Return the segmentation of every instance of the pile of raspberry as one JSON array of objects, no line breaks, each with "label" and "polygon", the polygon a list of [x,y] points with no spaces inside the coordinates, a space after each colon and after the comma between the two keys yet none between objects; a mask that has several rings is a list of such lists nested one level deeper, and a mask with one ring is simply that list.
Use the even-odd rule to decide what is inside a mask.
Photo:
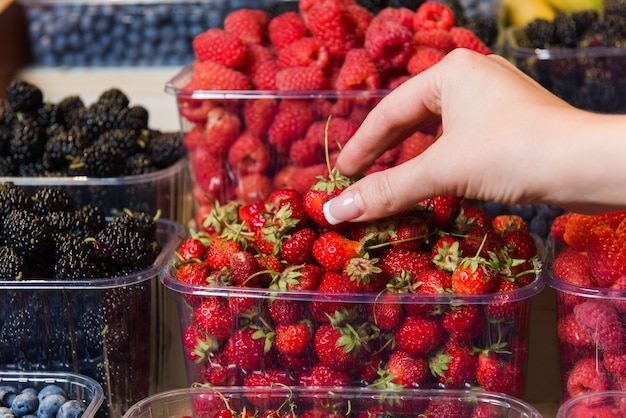
[{"label": "pile of raspberry", "polygon": [[[369,111],[384,95],[408,79],[432,66],[455,48],[467,48],[486,54],[492,52],[470,29],[455,25],[455,13],[446,5],[432,1],[423,2],[417,9],[387,7],[375,14],[352,0],[305,0],[298,3],[298,11],[285,11],[274,16],[263,10],[239,9],[226,16],[222,28],[210,28],[196,37],[192,43],[196,58],[190,69],[191,77],[177,93],[179,109],[185,125],[187,147],[191,152],[195,178],[195,197],[202,213],[203,205],[235,199],[250,202],[266,198],[275,188],[288,187],[301,191],[307,190],[326,169],[323,141],[323,131],[327,117],[332,116],[330,158],[331,164],[339,149],[350,138]],[[415,156],[433,142],[439,128],[435,126],[419,132],[382,156],[369,171],[377,171],[400,163]],[[219,95],[197,99],[204,93],[225,90],[254,90],[255,95],[229,99]]]}]

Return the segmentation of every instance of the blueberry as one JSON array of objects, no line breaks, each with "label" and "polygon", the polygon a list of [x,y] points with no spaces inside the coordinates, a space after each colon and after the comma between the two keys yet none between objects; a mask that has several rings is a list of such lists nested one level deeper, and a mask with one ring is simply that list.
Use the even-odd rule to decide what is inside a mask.
[{"label": "blueberry", "polygon": [[84,404],[76,400],[69,400],[62,405],[59,409],[56,416],[58,418],[80,418],[83,414],[86,408]]},{"label": "blueberry", "polygon": [[15,397],[11,405],[11,409],[16,417],[21,417],[36,412],[39,402],[36,394],[29,391],[24,391]]},{"label": "blueberry", "polygon": [[535,217],[530,220],[529,226],[530,232],[531,232],[541,237],[547,237],[549,231],[548,222],[545,218],[539,217]]},{"label": "blueberry", "polygon": [[46,396],[41,400],[36,414],[38,418],[55,418],[60,407],[67,401],[66,397],[60,394],[56,393],[57,394],[50,394]]},{"label": "blueberry", "polygon": [[53,384],[49,384],[45,386],[39,391],[38,396],[40,402],[45,398],[50,395],[61,395],[66,398],[67,398],[67,394],[65,390],[59,386]]},{"label": "blueberry", "polygon": [[0,418],[15,418],[15,416],[10,408],[4,407],[5,406],[0,406]]},{"label": "blueberry", "polygon": [[[12,386],[4,385],[5,386],[0,386],[0,406],[9,407],[12,401],[12,399],[18,392],[16,388]],[[10,397],[11,399],[8,398]]]}]

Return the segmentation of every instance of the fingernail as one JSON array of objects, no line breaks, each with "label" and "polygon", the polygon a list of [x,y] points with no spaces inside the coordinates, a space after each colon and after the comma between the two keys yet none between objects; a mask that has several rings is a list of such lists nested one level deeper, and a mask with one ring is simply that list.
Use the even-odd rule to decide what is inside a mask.
[{"label": "fingernail", "polygon": [[323,205],[323,209],[326,220],[332,225],[336,225],[340,223],[360,216],[363,212],[363,206],[360,194],[353,192],[346,192],[330,200]]}]

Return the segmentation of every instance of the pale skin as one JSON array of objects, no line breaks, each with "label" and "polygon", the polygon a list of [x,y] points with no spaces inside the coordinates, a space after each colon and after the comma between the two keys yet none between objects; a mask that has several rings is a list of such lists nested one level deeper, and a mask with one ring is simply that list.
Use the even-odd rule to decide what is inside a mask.
[{"label": "pale skin", "polygon": [[400,142],[412,132],[440,118],[444,133],[421,155],[401,165],[369,175],[356,182],[325,206],[327,216],[335,221],[361,221],[381,218],[396,213],[432,196],[450,194],[506,204],[553,204],[574,212],[599,213],[626,208],[626,116],[597,114],[574,108],[544,89],[503,58],[495,55],[485,56],[465,50],[457,49],[448,54],[441,62],[406,82],[383,99],[371,112],[338,156],[335,166],[342,175],[357,176],[386,150]]}]

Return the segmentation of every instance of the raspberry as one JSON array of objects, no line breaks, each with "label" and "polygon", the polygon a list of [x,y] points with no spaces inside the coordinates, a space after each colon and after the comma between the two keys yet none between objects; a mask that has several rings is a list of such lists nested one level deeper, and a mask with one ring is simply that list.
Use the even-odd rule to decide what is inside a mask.
[{"label": "raspberry", "polygon": [[278,104],[276,99],[269,99],[247,100],[245,101],[243,114],[246,127],[249,132],[259,138],[263,138],[266,134],[276,113],[278,108]]},{"label": "raspberry", "polygon": [[297,67],[302,67],[309,66],[323,69],[328,65],[330,57],[328,51],[319,39],[312,37],[305,37],[295,41],[281,50],[278,54],[276,61],[280,68]]},{"label": "raspberry", "polygon": [[278,153],[287,153],[293,141],[303,136],[310,125],[316,118],[316,114],[314,110],[310,105],[309,100],[285,99],[280,102],[278,111],[270,127],[268,134],[269,143],[276,147]]},{"label": "raspberry", "polygon": [[319,164],[311,165],[304,167],[300,167],[290,166],[289,172],[290,176],[286,179],[282,179],[286,181],[287,188],[288,187],[303,193],[319,180],[318,177],[329,173],[325,163],[321,163]]},{"label": "raspberry", "polygon": [[372,21],[366,33],[364,45],[365,49],[369,55],[383,70],[387,70],[399,68],[405,65],[413,53],[414,48],[412,36],[412,32],[391,16],[376,16]]},{"label": "raspberry", "polygon": [[262,44],[264,40],[264,36],[269,19],[268,15],[265,11],[242,8],[230,12],[225,18],[223,24],[224,30],[239,37],[244,45]]},{"label": "raspberry", "polygon": [[239,38],[239,37],[222,29],[216,28],[211,28],[196,36],[192,42],[192,46],[196,57],[199,61],[205,61],[209,60],[217,62],[227,67],[234,68],[239,66],[243,63],[246,50],[245,46]]},{"label": "raspberry", "polygon": [[371,22],[374,16],[368,9],[356,3],[345,2],[347,14],[354,25],[354,34],[356,38],[359,42],[362,42],[365,36],[365,33]]},{"label": "raspberry", "polygon": [[[181,115],[187,120],[192,123],[205,123],[207,118],[208,111],[217,106],[215,102],[210,100],[202,100],[182,97],[178,99],[178,108]],[[196,88],[191,82],[183,89],[188,90],[192,90]]]},{"label": "raspberry", "polygon": [[455,48],[464,48],[472,50],[485,55],[491,54],[492,52],[489,47],[484,44],[476,35],[475,33],[470,30],[466,28],[460,27],[452,27],[449,32],[453,42]]},{"label": "raspberry", "polygon": [[445,57],[445,53],[437,49],[428,47],[418,47],[410,58],[407,64],[407,72],[412,75],[416,75],[428,69],[440,61]]},{"label": "raspberry", "polygon": [[348,52],[335,82],[335,87],[340,90],[361,89],[378,89],[380,86],[380,75],[376,66],[369,56],[366,50],[361,48],[355,48]]},{"label": "raspberry", "polygon": [[404,26],[408,29],[412,31],[413,27],[414,12],[410,9],[406,7],[397,7],[399,8],[391,7],[386,7],[379,12],[376,16],[388,16],[392,17],[398,21]]},{"label": "raspberry", "polygon": [[250,87],[250,81],[243,73],[213,61],[195,61],[193,68],[193,73],[191,79],[191,84],[194,89],[203,90],[248,90]]},{"label": "raspberry", "polygon": [[237,138],[228,151],[228,161],[233,172],[238,176],[254,173],[261,173],[265,171],[269,165],[270,161],[270,152],[266,143],[247,131],[243,133]]},{"label": "raspberry", "polygon": [[313,140],[307,137],[294,141],[291,146],[289,152],[291,161],[298,166],[307,166],[322,163],[324,162],[324,151],[316,139]]},{"label": "raspberry", "polygon": [[220,193],[226,189],[226,184],[228,176],[225,166],[224,161],[213,154],[211,150],[204,146],[200,146],[191,154],[191,164],[195,181],[195,185],[199,187],[202,193],[210,199],[222,201]]},{"label": "raspberry", "polygon": [[304,21],[296,12],[286,12],[271,19],[268,25],[268,36],[271,43],[280,50],[293,42],[306,36],[308,31]]},{"label": "raspberry", "polygon": [[580,304],[575,306],[573,310],[576,320],[583,330],[589,334],[599,349],[607,352],[618,353],[622,352],[626,342],[626,334],[623,330],[619,314],[615,307],[605,301],[598,299],[590,299]]},{"label": "raspberry", "polygon": [[192,151],[197,147],[203,143],[204,143],[205,139],[203,126],[199,124],[194,124],[192,128],[186,133],[183,141],[184,145],[187,150]]},{"label": "raspberry", "polygon": [[326,80],[324,72],[320,69],[316,67],[291,67],[280,70],[276,75],[276,88],[279,90],[322,90],[326,84]]},{"label": "raspberry", "polygon": [[450,52],[455,46],[449,31],[441,29],[435,29],[427,31],[420,31],[413,34],[413,41],[415,46],[424,46],[438,49],[445,53]]},{"label": "raspberry", "polygon": [[332,56],[339,59],[343,59],[348,51],[356,47],[358,43],[354,30],[355,26],[348,14],[344,5],[338,0],[326,0],[314,4],[307,12],[306,17],[308,28],[313,35],[324,43]]},{"label": "raspberry", "polygon": [[432,135],[417,131],[402,142],[399,146],[399,152],[394,165],[398,165],[411,159],[420,154],[430,146],[437,139]]},{"label": "raspberry", "polygon": [[428,1],[421,4],[419,8],[416,11],[413,18],[413,31],[416,32],[423,30],[441,29],[448,30],[454,26],[455,22],[454,12],[450,8],[443,4],[432,1]]},{"label": "raspberry", "polygon": [[246,50],[246,55],[245,55],[243,64],[237,69],[250,77],[256,72],[258,68],[262,63],[269,62],[273,62],[275,58],[273,52],[267,47],[257,44],[253,44],[248,46]]},{"label": "raspberry", "polygon": [[[330,151],[335,151],[343,147],[354,134],[358,128],[358,125],[353,121],[349,119],[340,117],[333,117],[330,122],[328,129],[328,147]],[[324,121],[313,122],[308,130],[305,137],[322,148],[325,146],[326,122]]]},{"label": "raspberry", "polygon": [[592,357],[579,359],[573,367],[567,379],[566,385],[568,393],[572,397],[576,397],[590,392],[607,391],[610,385],[609,378],[604,368],[601,364],[597,367],[596,363],[596,359]]},{"label": "raspberry", "polygon": [[222,107],[218,107],[208,112],[204,136],[208,139],[204,144],[215,156],[224,156],[239,135],[241,126],[240,120],[237,114],[228,111]]},{"label": "raspberry", "polygon": [[235,191],[237,198],[245,204],[261,201],[267,198],[274,189],[274,187],[270,178],[263,174],[257,173],[252,173],[239,178],[237,184]]},{"label": "raspberry", "polygon": [[261,62],[256,68],[254,72],[250,76],[252,81],[252,85],[258,90],[276,90],[276,78],[277,74],[280,70],[274,60]]},{"label": "raspberry", "polygon": [[383,86],[384,89],[388,89],[392,90],[398,87],[406,81],[412,78],[408,75],[402,74],[400,75],[387,77]]}]

